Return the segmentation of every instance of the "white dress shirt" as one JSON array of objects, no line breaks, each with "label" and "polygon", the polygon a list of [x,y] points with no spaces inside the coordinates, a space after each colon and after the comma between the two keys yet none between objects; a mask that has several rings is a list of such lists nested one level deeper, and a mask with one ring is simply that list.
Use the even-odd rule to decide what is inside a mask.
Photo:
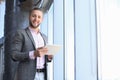
[{"label": "white dress shirt", "polygon": [[[44,46],[44,42],[43,38],[40,33],[40,31],[38,32],[34,31],[33,29],[29,28],[34,40],[36,49]],[[37,57],[37,60],[36,69],[43,69],[44,68],[45,60],[45,56],[41,56],[43,57]],[[29,54],[29,55],[31,59],[35,59],[34,55],[34,51],[30,51]]]}]

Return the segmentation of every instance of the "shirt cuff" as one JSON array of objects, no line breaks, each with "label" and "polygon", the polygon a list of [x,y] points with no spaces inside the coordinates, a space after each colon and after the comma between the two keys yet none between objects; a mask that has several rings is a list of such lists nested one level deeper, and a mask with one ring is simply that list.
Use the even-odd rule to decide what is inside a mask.
[{"label": "shirt cuff", "polygon": [[30,59],[35,59],[34,52],[35,51],[30,51],[29,54]]}]

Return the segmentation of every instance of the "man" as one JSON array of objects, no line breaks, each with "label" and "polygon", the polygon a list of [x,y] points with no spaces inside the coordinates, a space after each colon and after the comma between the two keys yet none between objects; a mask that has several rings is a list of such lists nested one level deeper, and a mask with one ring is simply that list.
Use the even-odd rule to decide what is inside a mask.
[{"label": "man", "polygon": [[45,46],[47,41],[45,36],[40,32],[40,30],[39,26],[43,20],[43,14],[42,10],[38,8],[35,8],[31,10],[29,14],[29,25],[26,29],[20,30],[17,31],[13,39],[12,44],[11,52],[11,56],[14,61],[18,61],[19,63],[18,62],[18,67],[16,71],[15,78],[15,80],[47,80],[47,65],[46,63],[51,61],[53,56],[51,55],[46,55],[44,54],[48,53],[48,49]]}]

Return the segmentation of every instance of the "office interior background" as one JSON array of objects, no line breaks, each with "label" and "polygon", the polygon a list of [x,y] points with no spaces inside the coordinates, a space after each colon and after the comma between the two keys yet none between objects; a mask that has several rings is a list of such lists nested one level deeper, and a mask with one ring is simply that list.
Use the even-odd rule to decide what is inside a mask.
[{"label": "office interior background", "polygon": [[[120,21],[120,0],[54,0],[51,5],[49,9],[50,10],[47,10],[45,14],[43,23],[42,23],[40,28],[42,32],[46,34],[48,37],[48,44],[57,44],[62,46],[61,50],[55,55],[54,56],[53,62],[48,64],[48,80],[120,80],[120,57],[119,59],[120,53],[120,48],[119,50],[120,42]],[[3,80],[3,75],[5,75],[5,45],[5,31],[4,33],[6,23],[5,22],[6,9],[5,5],[7,0],[0,0],[0,23],[1,27],[0,32],[0,80]],[[27,22],[28,21],[24,22],[23,23],[22,28],[27,26]],[[17,29],[17,26],[13,27]],[[14,1],[16,0],[12,0],[10,1]]]}]

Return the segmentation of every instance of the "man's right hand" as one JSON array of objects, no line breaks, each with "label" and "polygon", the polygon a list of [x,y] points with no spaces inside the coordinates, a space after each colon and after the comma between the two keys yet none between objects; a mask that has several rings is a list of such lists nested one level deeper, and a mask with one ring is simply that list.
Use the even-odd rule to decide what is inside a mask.
[{"label": "man's right hand", "polygon": [[38,49],[37,48],[34,52],[34,56],[36,57],[40,57]]},{"label": "man's right hand", "polygon": [[34,52],[34,56],[36,57],[40,57],[45,55],[48,51],[49,50],[45,47],[41,47],[43,48],[37,48]]}]

